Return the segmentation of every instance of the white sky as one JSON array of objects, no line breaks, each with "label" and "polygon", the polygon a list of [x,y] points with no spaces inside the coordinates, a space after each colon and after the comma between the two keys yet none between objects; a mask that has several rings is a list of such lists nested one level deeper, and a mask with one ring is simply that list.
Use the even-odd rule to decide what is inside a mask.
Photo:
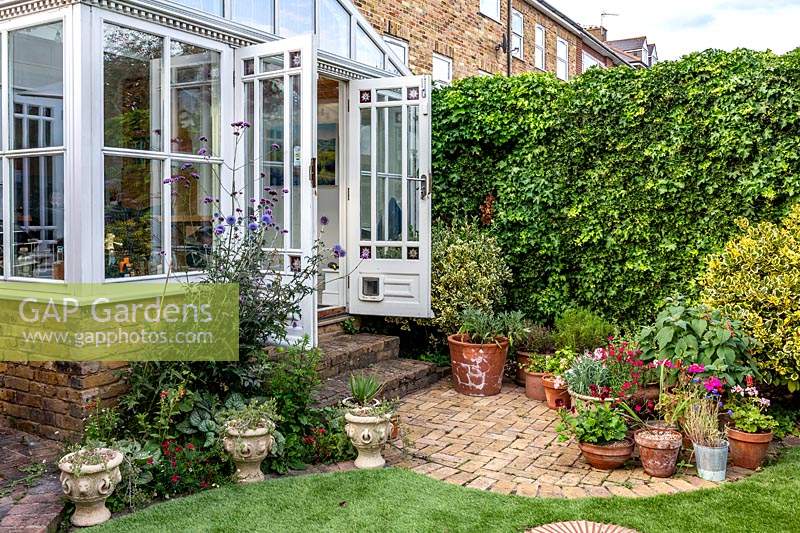
[{"label": "white sky", "polygon": [[551,0],[551,4],[574,20],[583,25],[600,24],[601,12],[616,13],[620,15],[605,17],[610,39],[616,39],[646,35],[649,42],[656,42],[660,60],[675,59],[689,52],[715,48],[730,50],[740,47],[762,50],[769,49],[781,54],[800,46],[800,0],[555,0]]}]

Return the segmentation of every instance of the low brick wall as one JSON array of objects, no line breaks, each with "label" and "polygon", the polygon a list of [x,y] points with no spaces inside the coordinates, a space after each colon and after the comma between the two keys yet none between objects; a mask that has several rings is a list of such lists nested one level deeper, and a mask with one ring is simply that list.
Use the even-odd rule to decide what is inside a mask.
[{"label": "low brick wall", "polygon": [[124,377],[127,362],[38,362],[26,363],[0,362],[0,418],[10,427],[51,439],[66,440],[79,438],[83,430],[86,404],[96,399],[112,402],[128,390]]}]

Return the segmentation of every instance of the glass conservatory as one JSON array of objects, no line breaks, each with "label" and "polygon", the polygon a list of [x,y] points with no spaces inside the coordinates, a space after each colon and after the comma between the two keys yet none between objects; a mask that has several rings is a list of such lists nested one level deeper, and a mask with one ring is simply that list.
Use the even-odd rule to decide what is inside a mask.
[{"label": "glass conservatory", "polygon": [[[238,179],[246,185],[241,202],[258,201],[266,187],[283,188],[286,200],[273,213],[286,231],[280,251],[287,271],[301,267],[319,238],[329,247],[339,243],[348,253],[329,257],[319,275],[319,291],[304,301],[302,315],[291,321],[290,337],[308,335],[315,341],[319,310],[338,309],[361,315],[430,316],[430,82],[427,76],[412,76],[353,5],[344,0],[15,0],[0,2],[0,156],[3,160],[0,265],[3,281],[28,282],[32,291],[53,291],[65,283],[130,283],[165,279],[171,275],[202,276],[205,258],[214,241],[211,209],[203,198]],[[239,120],[250,123],[237,143],[229,125]],[[191,170],[194,180],[179,185],[169,178]],[[222,195],[225,212],[238,208]],[[234,173],[232,161],[247,162]],[[184,186],[178,202],[173,187]]]}]

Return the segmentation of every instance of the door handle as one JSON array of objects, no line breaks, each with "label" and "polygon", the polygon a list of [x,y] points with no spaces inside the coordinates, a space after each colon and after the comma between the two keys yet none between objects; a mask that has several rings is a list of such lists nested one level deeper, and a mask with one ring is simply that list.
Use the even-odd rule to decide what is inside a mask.
[{"label": "door handle", "polygon": [[317,188],[317,158],[313,157],[311,160],[309,176],[312,188],[315,189]]},{"label": "door handle", "polygon": [[427,175],[423,174],[420,178],[421,184],[421,199],[426,199],[430,194],[431,190],[431,180],[430,173]]}]

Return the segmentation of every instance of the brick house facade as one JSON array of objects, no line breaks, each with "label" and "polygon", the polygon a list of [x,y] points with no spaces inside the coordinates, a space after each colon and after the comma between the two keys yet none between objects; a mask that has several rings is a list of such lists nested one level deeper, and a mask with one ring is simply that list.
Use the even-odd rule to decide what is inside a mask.
[{"label": "brick house facade", "polygon": [[[480,13],[480,0],[437,0],[386,2],[378,0],[353,0],[355,4],[369,21],[381,34],[399,39],[408,43],[409,66],[414,73],[431,73],[434,53],[452,59],[452,78],[456,79],[486,73],[504,75],[507,71],[507,54],[498,45],[503,42],[507,30],[508,4],[505,0],[500,1],[500,21]],[[620,54],[612,50],[579,25],[554,9],[549,4],[527,0],[513,0],[513,9],[520,13],[523,19],[523,49],[521,58],[514,57],[512,63],[513,74],[538,70],[535,66],[535,27],[540,24],[545,30],[545,71],[556,73],[557,42],[560,38],[568,43],[568,69],[570,79],[583,71],[583,53],[589,55],[605,66],[628,63]]]}]

